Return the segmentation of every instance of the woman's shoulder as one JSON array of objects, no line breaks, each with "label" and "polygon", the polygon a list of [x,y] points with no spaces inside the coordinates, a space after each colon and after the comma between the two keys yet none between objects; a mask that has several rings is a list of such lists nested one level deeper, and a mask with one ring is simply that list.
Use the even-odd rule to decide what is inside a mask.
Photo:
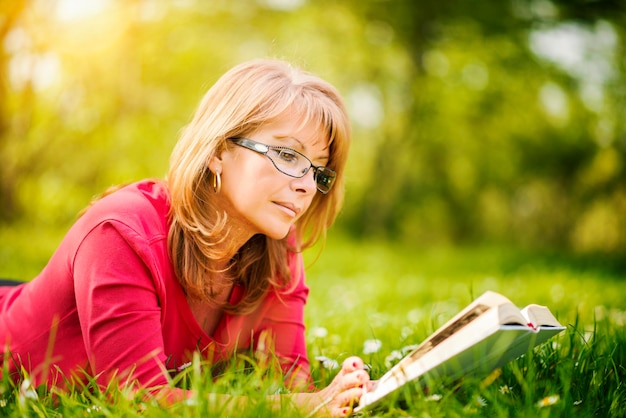
[{"label": "woman's shoulder", "polygon": [[116,188],[112,191],[107,192],[101,197],[96,199],[78,220],[77,224],[82,224],[87,228],[95,226],[105,222],[109,222],[121,224],[141,234],[146,233],[162,233],[168,230],[170,202],[166,184],[162,181],[149,179],[140,181]]},{"label": "woman's shoulder", "polygon": [[166,183],[164,181],[152,179],[148,179],[120,186],[116,186],[112,193],[107,193],[99,200],[110,206],[117,207],[124,211],[132,211],[132,207],[128,204],[138,205],[138,209],[144,209],[152,208],[158,211],[169,210],[169,195]]}]

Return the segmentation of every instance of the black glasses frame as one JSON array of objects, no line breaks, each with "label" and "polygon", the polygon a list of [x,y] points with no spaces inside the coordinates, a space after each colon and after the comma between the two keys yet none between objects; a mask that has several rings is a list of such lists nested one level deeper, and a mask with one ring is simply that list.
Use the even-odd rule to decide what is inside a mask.
[{"label": "black glasses frame", "polygon": [[[229,139],[235,144],[263,155],[267,157],[278,171],[288,176],[295,178],[301,178],[305,176],[312,167],[317,190],[324,194],[328,193],[331,189],[336,178],[336,172],[328,167],[322,166],[317,166],[313,165],[309,158],[300,152],[291,148],[279,146],[274,146],[265,144],[243,137],[235,137]],[[299,175],[288,173],[282,170],[268,153],[271,150],[284,150],[292,152],[303,158],[309,163],[309,167]]]}]

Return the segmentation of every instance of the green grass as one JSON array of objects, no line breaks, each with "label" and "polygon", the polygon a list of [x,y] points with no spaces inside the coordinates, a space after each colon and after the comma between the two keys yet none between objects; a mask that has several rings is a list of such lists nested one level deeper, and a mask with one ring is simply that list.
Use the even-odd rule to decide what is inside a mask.
[{"label": "green grass", "polygon": [[[325,251],[308,270],[308,280],[311,290],[307,311],[307,336],[314,377],[321,385],[329,382],[336,371],[312,360],[319,355],[339,363],[349,355],[359,355],[370,365],[372,378],[377,378],[388,368],[395,350],[418,343],[485,290],[499,291],[519,306],[531,303],[547,304],[568,329],[540,347],[490,375],[456,381],[429,382],[427,393],[412,384],[376,411],[376,416],[450,417],[463,416],[528,417],[592,416],[611,417],[626,416],[626,286],[623,262],[618,259],[505,249],[496,247],[419,249],[373,243],[353,242],[331,235]],[[132,396],[112,386],[105,392],[78,388],[68,393],[51,394],[42,389],[34,392],[11,383],[5,377],[0,386],[0,416],[52,416],[75,417],[134,416],[139,412],[146,416],[194,416],[198,415],[225,416],[201,394],[195,404],[180,404],[168,409]],[[279,380],[269,376],[250,359],[237,358],[219,380],[211,380],[198,362],[178,378],[178,385],[196,389],[200,393],[233,393],[247,396],[250,400],[232,416],[299,416],[287,404],[282,415],[271,410],[263,401],[264,395],[275,393],[281,388]],[[49,254],[42,254],[56,245],[55,238],[41,239],[34,250],[32,238],[6,229],[0,231],[1,276],[31,277]],[[365,353],[364,348],[376,341],[375,350]],[[20,245],[5,245],[7,235]],[[307,254],[307,261],[311,262],[316,254]]]}]

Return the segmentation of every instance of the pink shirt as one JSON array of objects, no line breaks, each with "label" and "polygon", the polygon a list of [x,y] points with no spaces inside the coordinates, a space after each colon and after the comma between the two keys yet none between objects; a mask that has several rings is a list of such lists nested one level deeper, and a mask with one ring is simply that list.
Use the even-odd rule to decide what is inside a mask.
[{"label": "pink shirt", "polygon": [[[166,384],[165,368],[172,374],[191,361],[193,351],[200,351],[204,358],[216,362],[230,358],[236,350],[252,348],[265,329],[275,338],[274,354],[281,358],[283,369],[296,374],[292,376],[300,385],[310,377],[304,336],[303,309],[309,292],[304,280],[303,260],[300,254],[289,253],[289,265],[297,284],[293,290],[279,294],[271,290],[254,313],[241,316],[224,314],[213,335],[207,335],[194,318],[168,256],[167,243],[169,202],[165,185],[152,181],[143,181],[129,186],[100,200],[73,225],[43,271],[31,282],[15,287],[0,288],[0,341],[12,354],[15,363],[26,368],[35,384],[63,385],[55,366],[67,377],[82,370],[93,376],[103,373],[98,378],[99,383],[106,384],[114,371],[124,372],[134,368],[133,375],[142,385],[148,387]],[[231,303],[239,300],[246,289],[236,285],[231,295]]]}]

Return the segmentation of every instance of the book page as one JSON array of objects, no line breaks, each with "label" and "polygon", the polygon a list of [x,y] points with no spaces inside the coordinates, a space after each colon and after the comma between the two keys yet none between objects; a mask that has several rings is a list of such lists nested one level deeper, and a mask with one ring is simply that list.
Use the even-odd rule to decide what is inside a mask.
[{"label": "book page", "polygon": [[498,306],[497,308],[499,312],[499,323],[502,325],[519,325],[528,326],[529,322],[531,322],[516,306],[511,303],[507,303]]},{"label": "book page", "polygon": [[528,320],[531,323],[536,327],[542,326],[561,327],[562,326],[548,308],[545,306],[535,304],[531,304],[524,308],[521,312]]},{"label": "book page", "polygon": [[466,312],[460,317],[455,320],[455,321],[434,334],[417,347],[413,352],[409,353],[405,358],[411,361],[414,361],[419,358],[424,354],[436,347],[443,341],[444,341],[484,313],[490,308],[485,305],[475,305],[470,311]]},{"label": "book page", "polygon": [[504,305],[513,305],[506,297],[494,292],[487,291],[442,326],[423,342],[411,353],[407,355],[406,359],[413,361],[433,348],[484,313],[492,307]]}]

